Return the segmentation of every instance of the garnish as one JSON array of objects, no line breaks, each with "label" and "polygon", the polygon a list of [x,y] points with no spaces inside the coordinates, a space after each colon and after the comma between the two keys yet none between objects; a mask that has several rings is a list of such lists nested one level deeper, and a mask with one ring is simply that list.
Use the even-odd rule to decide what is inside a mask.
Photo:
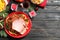
[{"label": "garnish", "polygon": [[25,19],[26,22],[28,22],[28,19]]}]

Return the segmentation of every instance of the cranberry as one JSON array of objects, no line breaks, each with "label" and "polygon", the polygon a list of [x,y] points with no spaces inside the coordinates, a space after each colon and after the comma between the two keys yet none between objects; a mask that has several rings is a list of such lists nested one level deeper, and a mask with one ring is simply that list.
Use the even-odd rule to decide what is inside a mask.
[{"label": "cranberry", "polygon": [[24,2],[24,0],[15,0],[18,2]]},{"label": "cranberry", "polygon": [[36,7],[35,10],[36,12],[38,9],[38,7]]},{"label": "cranberry", "polygon": [[0,20],[4,19],[2,18],[4,17],[0,16]]}]

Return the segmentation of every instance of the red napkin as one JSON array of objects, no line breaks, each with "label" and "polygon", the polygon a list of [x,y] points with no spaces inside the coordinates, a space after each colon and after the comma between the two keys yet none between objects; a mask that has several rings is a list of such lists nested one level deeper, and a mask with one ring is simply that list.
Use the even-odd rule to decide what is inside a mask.
[{"label": "red napkin", "polygon": [[37,6],[39,6],[43,8],[46,6],[47,0],[43,0],[45,1]]}]

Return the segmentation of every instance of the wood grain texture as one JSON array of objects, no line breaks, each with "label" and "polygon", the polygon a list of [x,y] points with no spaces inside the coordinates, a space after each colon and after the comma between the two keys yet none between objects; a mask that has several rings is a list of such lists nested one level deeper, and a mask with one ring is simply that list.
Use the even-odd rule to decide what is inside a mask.
[{"label": "wood grain texture", "polygon": [[[49,0],[48,1],[47,5],[45,9],[41,9],[41,7],[38,12],[37,10],[37,14],[39,14],[35,17],[34,18],[32,21],[33,25],[32,24],[32,28],[29,34],[30,35],[28,35],[24,38],[23,39],[19,39],[7,38],[0,38],[2,40],[60,40],[60,3],[57,2],[57,3],[52,2],[55,1],[57,0]],[[60,0],[58,0],[56,1],[60,1]]]}]

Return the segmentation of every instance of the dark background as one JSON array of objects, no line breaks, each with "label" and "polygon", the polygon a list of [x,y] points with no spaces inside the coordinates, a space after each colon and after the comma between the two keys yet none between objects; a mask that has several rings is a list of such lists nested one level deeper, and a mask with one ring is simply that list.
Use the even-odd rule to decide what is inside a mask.
[{"label": "dark background", "polygon": [[[33,26],[32,24],[32,28],[29,34],[29,36],[28,34],[25,38],[19,39],[18,40],[60,40],[60,0],[57,0],[59,2],[55,2],[57,1],[55,0],[48,0],[47,5],[44,9],[42,9],[40,8],[37,12],[37,16],[32,20]],[[16,40],[18,39],[16,39],[9,37],[7,38],[0,38],[0,40]],[[40,13],[40,14],[39,15],[39,13]]]}]

